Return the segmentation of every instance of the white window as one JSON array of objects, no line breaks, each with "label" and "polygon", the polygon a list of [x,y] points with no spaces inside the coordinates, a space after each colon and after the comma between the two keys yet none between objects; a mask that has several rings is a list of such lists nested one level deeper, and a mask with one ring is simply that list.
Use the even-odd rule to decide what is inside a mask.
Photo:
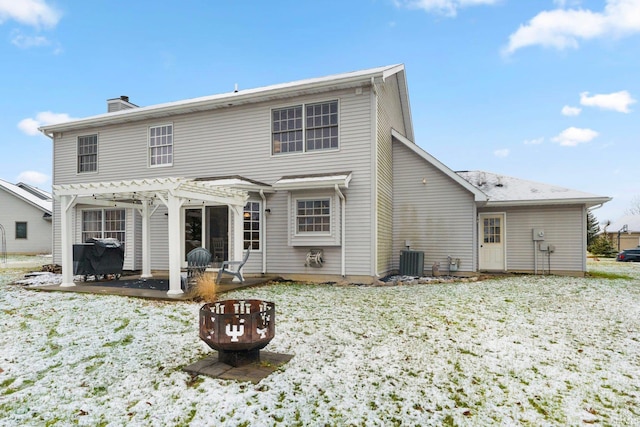
[{"label": "white window", "polygon": [[280,154],[306,152],[322,150],[335,150],[339,148],[338,135],[338,100],[325,102],[299,105],[272,110],[272,154]]},{"label": "white window", "polygon": [[251,247],[252,250],[260,250],[261,248],[260,241],[261,243],[261,203],[256,201],[250,201],[245,205],[243,214],[244,220],[244,249]]},{"label": "white window", "polygon": [[115,238],[121,242],[125,241],[126,214],[124,209],[94,209],[82,211],[82,241],[85,242],[92,238]]},{"label": "white window", "polygon": [[296,234],[330,234],[331,230],[331,198],[325,198],[321,199],[296,199]]},{"label": "white window", "polygon": [[149,129],[149,164],[152,166],[172,165],[173,161],[173,128],[171,124],[166,125],[151,127]]},{"label": "white window", "polygon": [[77,140],[77,173],[96,172],[97,170],[97,165],[98,143],[97,135],[89,135],[85,136],[79,136]]},{"label": "white window", "polygon": [[289,200],[289,235],[288,243],[292,246],[338,246],[342,243],[340,239],[341,233],[341,201],[334,190],[304,190],[291,192]]}]

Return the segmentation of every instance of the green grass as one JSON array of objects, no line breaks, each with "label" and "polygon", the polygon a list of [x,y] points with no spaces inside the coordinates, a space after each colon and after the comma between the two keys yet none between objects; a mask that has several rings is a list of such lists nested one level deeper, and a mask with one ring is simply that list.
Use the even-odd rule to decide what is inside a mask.
[{"label": "green grass", "polygon": [[630,276],[616,273],[605,272],[601,271],[592,271],[594,270],[587,272],[587,277],[594,278],[606,279],[611,280],[616,280],[620,279],[625,280],[630,280],[634,279]]}]

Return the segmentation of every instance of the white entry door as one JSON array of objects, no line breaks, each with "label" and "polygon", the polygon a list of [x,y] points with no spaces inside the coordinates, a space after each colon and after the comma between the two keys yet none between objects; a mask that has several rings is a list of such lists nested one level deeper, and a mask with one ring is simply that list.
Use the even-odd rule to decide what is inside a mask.
[{"label": "white entry door", "polygon": [[480,214],[480,232],[479,267],[480,270],[500,271],[505,271],[504,223],[505,225],[505,214]]}]

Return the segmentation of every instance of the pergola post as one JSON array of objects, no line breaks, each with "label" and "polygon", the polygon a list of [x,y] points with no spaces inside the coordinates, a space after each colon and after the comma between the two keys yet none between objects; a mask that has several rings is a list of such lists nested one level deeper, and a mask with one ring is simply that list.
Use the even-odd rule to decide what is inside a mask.
[{"label": "pergola post", "polygon": [[168,214],[168,236],[169,268],[169,289],[168,294],[173,295],[182,294],[181,283],[181,276],[180,274],[181,266],[180,217],[181,199],[169,192],[167,200]]},{"label": "pergola post", "polygon": [[[231,206],[233,214],[233,260],[242,260],[243,256],[244,246],[244,226],[243,207],[235,205],[236,206]],[[232,281],[239,282],[240,280],[239,278],[234,276]]]},{"label": "pergola post", "polygon": [[59,197],[61,216],[61,251],[62,273],[62,280],[61,287],[71,287],[76,286],[73,280],[73,239],[71,234],[73,229],[72,224],[72,204],[73,200],[72,196],[65,195]]},{"label": "pergola post", "polygon": [[146,198],[142,202],[140,211],[142,218],[142,271],[141,278],[149,278],[153,277],[151,273],[151,265],[150,223],[150,214],[151,216],[149,202]]}]

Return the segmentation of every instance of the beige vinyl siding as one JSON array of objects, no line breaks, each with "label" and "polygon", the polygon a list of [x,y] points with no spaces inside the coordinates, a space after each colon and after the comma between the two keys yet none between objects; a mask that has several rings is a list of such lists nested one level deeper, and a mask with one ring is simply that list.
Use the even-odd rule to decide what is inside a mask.
[{"label": "beige vinyl siding", "polygon": [[475,271],[474,235],[476,231],[475,220],[475,203],[472,194],[450,178],[400,143],[393,143],[394,212],[393,233],[395,245],[393,249],[393,268],[398,269],[400,251],[404,249],[405,240],[411,240],[411,249],[425,252],[425,272],[430,274],[433,263],[438,262],[442,271],[446,271],[448,256],[461,259],[460,271]]},{"label": "beige vinyl siding", "polygon": [[[506,238],[507,270],[514,272],[533,272],[535,268],[534,262],[535,258],[532,232],[532,228],[542,228],[545,232],[545,238],[544,242],[555,246],[555,251],[550,258],[552,272],[581,272],[585,270],[586,244],[586,218],[584,221],[584,206],[574,206],[546,207],[542,206],[501,209],[497,208],[479,210],[480,213],[499,212],[506,212]],[[548,260],[545,252],[538,251],[538,272],[548,271]]]},{"label": "beige vinyl siding", "polygon": [[377,118],[376,165],[377,169],[376,198],[377,230],[375,230],[377,237],[377,248],[376,273],[384,275],[393,269],[393,172],[394,166],[393,161],[391,128],[405,135],[405,133],[397,75],[395,75],[377,86]]},{"label": "beige vinyl siding", "polygon": [[168,223],[167,208],[162,204],[151,217],[150,222],[151,270],[164,270],[168,269],[169,260],[168,253]]},{"label": "beige vinyl siding", "polygon": [[[347,274],[370,275],[370,235],[372,215],[370,138],[371,108],[371,90],[365,86],[358,94],[355,90],[335,91],[311,96],[297,97],[276,103],[262,103],[173,116],[165,120],[143,121],[66,133],[56,137],[54,156],[55,184],[161,177],[185,177],[189,178],[236,175],[271,184],[286,175],[325,173],[351,171],[353,175],[349,188],[343,192],[347,198],[346,230],[347,236]],[[339,102],[339,150],[271,156],[271,109],[275,108],[337,99]],[[288,245],[287,238],[289,224],[287,192],[281,191],[268,197],[267,205],[273,212],[265,215],[268,230],[267,273],[319,273],[304,266],[304,256],[309,248],[298,248]],[[173,124],[173,165],[166,167],[148,167],[148,126]],[[77,135],[99,132],[100,142],[97,174],[79,175],[75,173],[75,147]],[[166,209],[162,205],[151,218],[152,269],[166,269],[168,264]],[[328,248],[324,249],[326,262],[321,274],[340,274],[341,247]],[[258,255],[253,256],[246,272],[260,272],[262,267]],[[57,233],[56,243],[61,242]]]},{"label": "beige vinyl siding", "polygon": [[[51,221],[43,219],[44,211],[38,208],[11,193],[0,188],[0,223],[4,228],[6,235],[6,249],[8,253],[35,253],[46,254],[51,253],[52,247],[52,228]],[[27,222],[27,239],[16,239],[16,222]]]}]

